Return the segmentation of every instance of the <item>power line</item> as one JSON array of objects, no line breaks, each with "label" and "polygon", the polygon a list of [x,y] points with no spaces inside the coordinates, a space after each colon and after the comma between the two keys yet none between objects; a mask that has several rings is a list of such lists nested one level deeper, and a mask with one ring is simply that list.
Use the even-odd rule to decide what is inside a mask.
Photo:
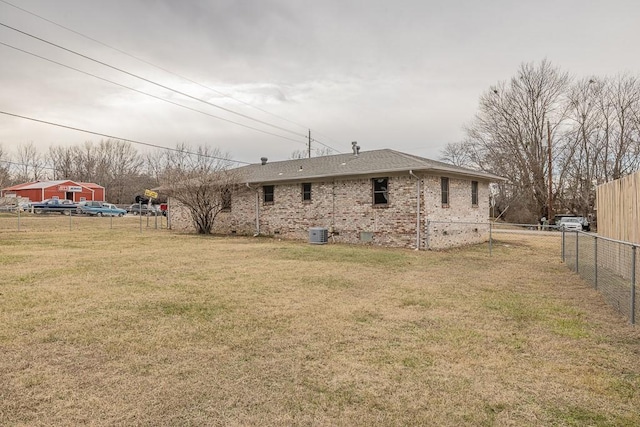
[{"label": "power line", "polygon": [[1,160],[0,158],[0,163],[5,163],[10,165],[21,166],[26,166],[34,168],[57,171],[60,170],[54,167],[50,167],[42,165],[37,165],[25,163],[15,162],[7,160]]},{"label": "power line", "polygon": [[54,25],[65,30],[118,52],[145,64],[146,64],[201,87],[245,105],[303,128],[307,127],[296,122],[241,100],[191,79],[187,77],[172,71],[132,54],[113,46],[65,26],[49,19],[4,0],[0,0],[1,2]]},{"label": "power line", "polygon": [[0,45],[1,45],[58,65],[112,84],[168,103],[196,112],[224,121],[253,130],[294,142],[303,143],[303,142],[281,135],[270,132],[234,121],[211,114],[176,102],[142,91],[122,84],[96,75],[79,69],[28,51],[8,44],[0,41]]},{"label": "power line", "polygon": [[4,111],[0,111],[0,113],[5,115],[32,121],[58,127],[76,131],[105,137],[111,139],[119,140],[150,147],[171,151],[213,159],[227,161],[233,163],[243,164],[247,165],[251,164],[250,162],[238,161],[216,156],[206,155],[199,153],[192,152],[175,148],[165,147],[158,145],[139,141],[102,133],[79,128],[47,121]]},{"label": "power line", "polygon": [[[222,92],[182,75],[132,54],[87,35],[68,27],[4,0],[0,0],[1,2],[44,21],[70,32],[98,44],[108,48],[148,65],[206,89],[223,96],[272,116],[288,122],[300,127],[305,128],[306,126],[282,116],[271,112]],[[317,139],[314,141],[338,153],[342,152]],[[338,144],[336,140],[315,130],[314,133],[321,135]]]},{"label": "power line", "polygon": [[336,149],[321,141],[315,138],[313,138],[312,141],[315,142],[319,143],[319,144],[332,150],[338,153],[342,153],[342,152]]},{"label": "power line", "polygon": [[290,130],[252,117],[235,111],[218,105],[162,84],[101,61],[62,46],[16,28],[1,22],[0,25],[11,30],[55,47],[114,70],[167,90],[171,91],[186,97],[223,110],[225,111],[257,122],[292,134],[303,138],[306,136]]}]

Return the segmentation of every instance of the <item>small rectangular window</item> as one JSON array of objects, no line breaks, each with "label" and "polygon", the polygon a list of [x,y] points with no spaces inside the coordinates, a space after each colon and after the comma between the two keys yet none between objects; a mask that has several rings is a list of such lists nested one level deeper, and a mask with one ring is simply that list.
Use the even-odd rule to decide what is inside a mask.
[{"label": "small rectangular window", "polygon": [[443,207],[448,207],[449,205],[449,178],[445,177],[441,177],[441,202]]},{"label": "small rectangular window", "polygon": [[373,205],[388,205],[388,178],[372,178],[373,196]]},{"label": "small rectangular window", "polygon": [[267,186],[263,186],[263,202],[266,203],[273,203],[274,201],[274,186],[272,185],[265,185]]},{"label": "small rectangular window", "polygon": [[231,211],[231,201],[232,193],[230,188],[223,188],[221,191],[221,210],[227,212]]},{"label": "small rectangular window", "polygon": [[472,181],[471,184],[471,196],[472,206],[478,206],[478,182],[476,181]]},{"label": "small rectangular window", "polygon": [[302,186],[302,200],[305,201],[311,201],[311,183],[303,183]]}]

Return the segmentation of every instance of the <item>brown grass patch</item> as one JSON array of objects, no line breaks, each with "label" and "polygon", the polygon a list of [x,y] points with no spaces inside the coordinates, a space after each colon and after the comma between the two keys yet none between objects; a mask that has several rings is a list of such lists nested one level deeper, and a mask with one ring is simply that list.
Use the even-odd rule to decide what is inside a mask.
[{"label": "brown grass patch", "polygon": [[283,242],[270,239],[229,238],[182,235],[147,227],[139,234],[137,219],[123,218],[113,230],[105,218],[71,231],[65,230],[68,218],[46,219],[59,222],[56,231],[39,230],[36,222],[20,233],[0,225],[0,254],[2,277],[0,284],[0,425],[9,425],[477,425],[640,425],[640,333],[610,310],[600,297],[559,261],[559,241],[538,241],[523,236],[500,236],[490,258],[487,245],[437,252]]}]

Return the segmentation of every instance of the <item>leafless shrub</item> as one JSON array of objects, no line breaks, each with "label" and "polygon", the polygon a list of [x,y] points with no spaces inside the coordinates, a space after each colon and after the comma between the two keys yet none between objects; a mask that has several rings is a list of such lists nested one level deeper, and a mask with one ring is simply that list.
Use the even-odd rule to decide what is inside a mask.
[{"label": "leafless shrub", "polygon": [[206,146],[200,146],[194,153],[187,145],[181,144],[176,151],[166,152],[164,158],[164,167],[159,174],[162,184],[162,190],[166,195],[175,199],[188,211],[194,226],[199,234],[210,234],[217,216],[221,212],[231,207],[232,195],[238,180],[236,172],[229,168],[232,164],[227,155],[223,155],[218,149],[212,149]]}]

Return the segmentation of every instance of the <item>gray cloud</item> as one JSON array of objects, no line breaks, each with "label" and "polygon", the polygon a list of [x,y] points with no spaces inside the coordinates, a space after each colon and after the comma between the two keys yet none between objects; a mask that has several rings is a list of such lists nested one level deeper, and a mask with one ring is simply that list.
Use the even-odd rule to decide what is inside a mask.
[{"label": "gray cloud", "polygon": [[[325,1],[243,0],[178,2],[166,0],[91,2],[84,0],[22,0],[20,6],[270,112],[290,120],[285,121],[186,82],[0,3],[0,21],[20,28],[125,69],[249,115],[306,134],[307,127],[330,138],[331,145],[348,152],[351,140],[358,140],[364,149],[388,147],[436,158],[441,147],[462,137],[462,126],[472,118],[481,92],[496,82],[511,77],[520,63],[546,58],[577,76],[638,71],[640,59],[628,52],[628,44],[638,38],[640,32],[634,21],[640,9],[635,2],[616,1],[601,3],[570,0],[561,2],[465,1]],[[273,159],[287,158],[292,151],[303,147],[304,140],[294,143],[175,107],[9,50],[0,45],[0,105],[6,110],[139,140],[171,146],[179,142],[210,143],[230,152],[239,160],[255,161],[263,154]],[[0,41],[25,48],[117,81],[247,125],[273,130],[158,88],[36,42],[0,28]],[[4,147],[31,140],[40,147],[99,138],[0,116],[0,142]]]}]

